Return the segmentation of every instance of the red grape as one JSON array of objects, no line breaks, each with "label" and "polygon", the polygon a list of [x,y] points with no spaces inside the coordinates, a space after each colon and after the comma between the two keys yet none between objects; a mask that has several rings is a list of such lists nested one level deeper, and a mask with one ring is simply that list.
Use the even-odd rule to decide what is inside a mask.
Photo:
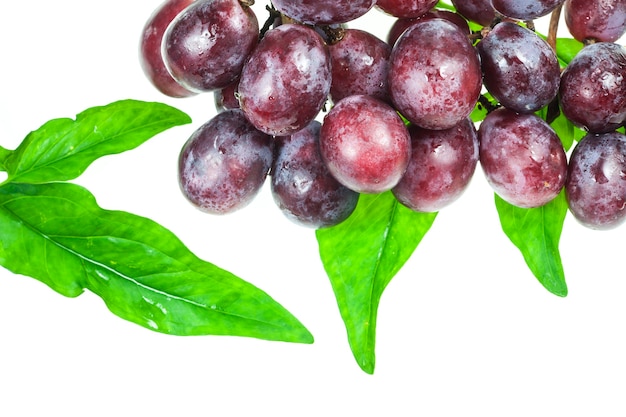
[{"label": "red grape", "polygon": [[367,13],[375,4],[377,0],[273,0],[272,3],[277,10],[289,17],[299,22],[308,24],[319,25],[327,25],[347,22],[355,19]]},{"label": "red grape", "polygon": [[600,1],[582,0],[566,0],[563,9],[565,22],[572,36],[576,39],[582,42],[589,40],[605,42],[615,42],[626,33],[626,2],[623,0],[604,0]]},{"label": "red grape", "polygon": [[402,34],[403,32],[419,20],[423,20],[437,18],[441,18],[446,19],[460,27],[465,33],[470,34],[471,31],[467,22],[460,14],[446,10],[432,10],[416,18],[399,18],[394,22],[389,31],[387,37],[387,43],[393,46],[397,40]]},{"label": "red grape", "polygon": [[183,147],[179,157],[179,181],[181,189],[189,201],[203,211],[216,214],[233,212],[249,204],[259,191],[265,180],[271,165],[273,156],[273,143],[271,137],[255,129],[246,119],[240,110],[234,109],[219,113],[195,131]]},{"label": "red grape", "polygon": [[478,160],[478,144],[477,133],[472,121],[468,118],[453,128],[444,130],[426,130],[413,125],[409,128],[412,146],[412,156],[406,171],[399,183],[392,190],[394,195],[402,204],[416,211],[425,212],[436,212],[447,206],[459,198],[467,187],[475,171]]},{"label": "red grape", "polygon": [[533,114],[519,114],[505,108],[500,108],[488,114],[478,129],[480,148],[479,159],[487,180],[497,194],[504,200],[515,206],[526,208],[538,207],[547,203],[557,196],[565,184],[567,172],[567,157],[559,137],[545,121]]},{"label": "red grape", "polygon": [[450,0],[455,7],[458,13],[467,19],[483,26],[488,26],[493,22],[496,17],[496,14],[492,4],[491,0]]},{"label": "red grape", "polygon": [[399,112],[410,121],[425,129],[447,129],[453,127],[469,116],[478,100],[482,86],[482,76],[478,54],[466,34],[457,26],[445,19],[435,18],[417,22],[404,32],[393,47],[390,59],[389,82],[392,101]]},{"label": "red grape", "polygon": [[626,118],[626,48],[618,44],[601,42],[584,47],[572,60],[562,73],[559,95],[562,112],[574,124],[591,132],[598,133],[607,133],[613,131],[621,126]]},{"label": "red grape", "polygon": [[377,0],[376,5],[378,8],[387,13],[396,17],[405,18],[413,18],[421,16],[433,8],[437,4],[437,0]]},{"label": "red grape", "polygon": [[410,135],[402,120],[391,106],[370,96],[356,95],[341,99],[325,116],[321,130],[320,143],[321,154],[332,175],[341,183],[354,191],[362,193],[377,193],[389,190],[396,185],[406,170],[410,157]]},{"label": "red grape", "polygon": [[320,154],[319,141],[321,123],[315,120],[306,127],[293,135],[278,138],[271,176],[271,189],[274,200],[285,216],[297,223],[305,226],[317,228],[326,227],[338,224],[347,218],[354,210],[358,201],[359,194],[343,186],[331,175]]},{"label": "red grape", "polygon": [[329,94],[331,83],[331,72],[330,55],[327,47],[320,35],[310,28],[300,24],[283,24],[267,32],[244,66],[240,79],[238,93],[240,106],[250,121],[257,129],[275,136],[290,135],[305,127],[317,116]]},{"label": "red grape", "polygon": [[330,95],[335,102],[351,95],[363,94],[370,95],[385,101],[390,101],[387,81],[391,48],[388,44],[366,31],[355,29],[346,29],[341,40],[329,46],[331,60],[332,76]]},{"label": "red grape", "polygon": [[566,194],[570,211],[581,224],[594,229],[609,229],[614,228],[622,224],[626,218],[626,135],[616,132],[601,134],[588,134],[577,144],[572,153],[569,166],[568,179],[566,185]]},{"label": "red grape", "polygon": [[484,75],[483,82],[486,88],[503,106],[521,113],[529,113],[537,111],[552,101],[557,95],[559,87],[561,71],[557,56],[548,43],[531,31],[515,23],[509,22],[503,22],[498,24],[478,43],[477,48],[481,57],[481,63]]},{"label": "red grape", "polygon": [[170,74],[167,69],[163,60],[162,49],[162,40],[165,32],[168,26],[174,18],[195,0],[165,0],[153,13],[147,21],[143,28],[140,43],[139,60],[145,75],[156,88],[162,93],[171,97],[180,98],[192,96],[197,93],[188,90],[178,83]]},{"label": "red grape", "polygon": [[259,29],[258,22],[252,10],[246,6],[242,6],[238,0],[196,0],[173,20],[166,31],[163,41],[163,55],[166,66],[171,75],[187,89],[198,92],[212,91],[225,87],[237,78],[247,57],[258,43]]},{"label": "red grape", "polygon": [[495,10],[507,17],[526,21],[535,19],[547,15],[551,12],[558,6],[564,2],[564,0],[492,0],[492,4]]}]

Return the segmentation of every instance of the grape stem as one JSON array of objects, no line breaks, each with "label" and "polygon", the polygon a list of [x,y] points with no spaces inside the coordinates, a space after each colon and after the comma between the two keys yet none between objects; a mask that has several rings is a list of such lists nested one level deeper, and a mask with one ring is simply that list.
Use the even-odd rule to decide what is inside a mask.
[{"label": "grape stem", "polygon": [[269,4],[264,8],[268,11],[269,15],[264,24],[260,30],[259,38],[263,38],[265,34],[272,26],[276,21],[278,19],[282,17],[281,13],[272,6],[274,5]]},{"label": "grape stem", "polygon": [[556,47],[558,27],[562,9],[562,3],[552,11],[548,30],[547,41],[551,47],[556,53]]}]

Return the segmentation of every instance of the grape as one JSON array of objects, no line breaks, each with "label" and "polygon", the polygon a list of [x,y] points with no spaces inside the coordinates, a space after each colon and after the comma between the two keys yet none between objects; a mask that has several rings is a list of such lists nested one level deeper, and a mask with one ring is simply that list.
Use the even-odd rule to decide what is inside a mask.
[{"label": "grape", "polygon": [[503,22],[498,24],[478,43],[477,48],[480,54],[484,78],[483,82],[487,90],[504,106],[517,112],[524,113],[529,113],[537,111],[549,103],[557,96],[561,74],[559,62],[552,48],[542,39],[533,32],[515,23],[509,22]]},{"label": "grape", "polygon": [[570,211],[579,222],[585,226],[594,229],[612,229],[622,224],[626,218],[626,135],[616,132],[601,134],[587,134],[575,147],[571,156],[566,187],[566,195]]},{"label": "grape", "polygon": [[389,57],[392,49],[388,44],[366,31],[355,29],[346,29],[341,40],[329,46],[331,60],[332,76],[330,95],[335,102],[351,95],[363,94],[370,95],[385,101],[390,102],[387,79],[389,67]]},{"label": "grape", "polygon": [[615,42],[626,33],[626,2],[622,0],[604,0],[600,1],[580,0],[566,0],[563,9],[565,22],[572,36],[580,42],[591,40],[606,42]]},{"label": "grape", "polygon": [[330,91],[331,81],[331,67],[329,51],[322,39],[313,29],[297,24],[283,24],[267,32],[244,66],[240,79],[238,93],[240,106],[250,121],[257,129],[275,136],[290,135],[307,126],[319,113]]},{"label": "grape", "polygon": [[367,13],[375,4],[377,0],[273,0],[272,3],[276,9],[285,15],[299,22],[314,25],[326,25],[349,22]]},{"label": "grape", "polygon": [[322,159],[319,148],[319,139],[321,123],[315,120],[306,127],[293,135],[277,138],[277,149],[272,167],[271,190],[274,200],[285,216],[297,223],[306,226],[316,228],[326,227],[338,224],[347,218],[354,210],[358,201],[359,194],[341,185],[330,173]]},{"label": "grape", "polygon": [[421,127],[434,130],[451,128],[469,116],[478,100],[482,86],[482,76],[478,54],[465,33],[457,26],[445,19],[435,18],[417,22],[404,32],[393,47],[390,59],[389,83],[392,100],[398,111],[409,120]]},{"label": "grape", "polygon": [[273,143],[271,137],[255,129],[246,119],[241,110],[235,109],[219,113],[195,131],[184,145],[179,157],[179,183],[184,195],[194,205],[203,211],[215,214],[229,213],[244,207],[249,204],[259,191],[265,180],[272,163],[273,153]]},{"label": "grape", "polygon": [[426,212],[436,212],[449,205],[459,198],[468,185],[474,173],[478,160],[478,146],[477,133],[472,121],[468,118],[453,128],[444,130],[426,130],[413,125],[408,129],[411,135],[412,153],[411,159],[404,175],[400,182],[391,190],[399,202],[415,211]]},{"label": "grape", "polygon": [[492,0],[493,8],[498,12],[507,17],[527,21],[532,20],[547,15],[564,2],[564,0]]},{"label": "grape", "polygon": [[222,111],[228,109],[235,109],[239,108],[239,102],[237,98],[237,92],[239,83],[239,79],[237,79],[228,85],[221,89],[214,91],[214,100],[215,106],[218,111]]},{"label": "grape", "polygon": [[234,81],[239,75],[246,59],[258,42],[259,30],[258,22],[252,10],[241,5],[238,0],[197,0],[176,17],[168,27],[163,40],[163,57],[168,71],[178,82],[191,91],[202,92],[213,91],[224,87]]},{"label": "grape", "polygon": [[493,22],[496,17],[496,13],[490,0],[451,0],[458,13],[467,19],[483,26],[488,26]]},{"label": "grape", "polygon": [[571,61],[562,74],[559,93],[562,112],[572,123],[591,132],[598,133],[608,133],[620,127],[626,118],[626,49],[618,44],[601,42],[584,47]]},{"label": "grape", "polygon": [[471,31],[466,20],[457,13],[446,10],[432,10],[416,18],[399,18],[395,20],[390,29],[387,36],[387,43],[390,45],[394,45],[397,40],[402,34],[403,32],[419,20],[423,20],[435,18],[441,18],[446,19],[460,27],[465,33],[470,34]]},{"label": "grape", "polygon": [[358,193],[377,193],[389,190],[396,185],[406,170],[411,154],[409,133],[402,120],[391,106],[368,95],[354,95],[340,100],[326,115],[323,122],[320,139],[320,149],[323,159],[332,175],[342,184]]},{"label": "grape", "polygon": [[403,18],[413,18],[421,16],[433,8],[437,4],[437,0],[377,0],[376,5],[379,9],[393,16]]},{"label": "grape", "polygon": [[194,96],[195,92],[190,91],[179,84],[169,73],[163,61],[161,46],[164,34],[168,26],[175,17],[194,0],[165,0],[153,13],[147,21],[142,29],[140,42],[139,59],[142,70],[151,83],[162,93],[171,97],[180,98]]},{"label": "grape", "polygon": [[557,196],[565,184],[567,172],[567,158],[560,140],[552,128],[544,120],[533,114],[519,114],[502,107],[488,114],[479,127],[479,159],[487,180],[496,193],[504,200],[515,206],[526,208],[538,207],[547,203]]}]

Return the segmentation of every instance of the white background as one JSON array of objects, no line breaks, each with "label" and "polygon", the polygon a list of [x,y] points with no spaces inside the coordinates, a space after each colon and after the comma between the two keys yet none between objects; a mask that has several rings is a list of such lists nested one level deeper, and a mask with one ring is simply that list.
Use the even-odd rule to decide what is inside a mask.
[{"label": "white background", "polygon": [[[176,180],[176,161],[180,148],[195,128],[215,114],[212,95],[176,100],[160,95],[145,79],[136,58],[141,27],[161,0],[126,1],[35,0],[3,3],[0,28],[1,50],[0,67],[0,145],[12,150],[26,134],[51,118],[70,117],[89,107],[127,98],[163,101],[190,113],[195,123],[159,135],[136,150],[97,160],[77,182],[90,188],[104,208],[124,210],[152,218],[175,232],[195,253],[264,289],[299,318],[317,338],[311,346],[232,337],[174,337],[155,333],[111,315],[99,298],[88,292],[73,300],[63,297],[37,281],[0,270],[0,415],[5,416],[255,415],[442,416],[623,416],[626,412],[626,277],[624,273],[624,228],[606,232],[585,230],[568,214],[560,248],[571,294],[563,299],[546,292],[528,270],[522,258],[501,231],[490,191],[479,168],[468,191],[453,205],[441,212],[429,234],[383,295],[379,312],[376,374],[363,373],[354,362],[328,279],[319,261],[314,232],[289,223],[275,207],[267,186],[248,208],[224,218],[199,213],[182,198]],[[364,27],[383,38],[392,20],[375,9],[352,27]],[[255,6],[264,22],[264,1]]]}]

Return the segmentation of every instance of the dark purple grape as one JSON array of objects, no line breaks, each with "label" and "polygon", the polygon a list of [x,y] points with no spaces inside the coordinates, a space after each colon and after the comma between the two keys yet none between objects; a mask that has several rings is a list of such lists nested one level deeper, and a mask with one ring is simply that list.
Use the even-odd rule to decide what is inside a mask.
[{"label": "dark purple grape", "polygon": [[249,123],[240,110],[236,109],[219,113],[195,131],[183,147],[179,159],[179,183],[184,195],[195,206],[208,213],[221,214],[232,212],[249,204],[261,188],[271,166],[273,155],[273,143],[271,137],[257,130]]},{"label": "dark purple grape", "polygon": [[565,183],[567,172],[567,157],[559,137],[545,121],[533,114],[519,114],[505,108],[500,108],[488,114],[481,124],[478,131],[480,147],[479,160],[487,180],[496,193],[504,200],[515,206],[526,208],[538,207],[546,204],[558,195]]},{"label": "dark purple grape", "polygon": [[393,16],[401,18],[412,18],[419,17],[435,7],[437,0],[377,0],[376,5],[379,9]]},{"label": "dark purple grape", "polygon": [[357,95],[345,98],[337,103],[326,115],[323,122],[320,139],[320,150],[324,161],[332,174],[340,183],[359,193],[378,193],[389,190],[396,185],[406,170],[410,157],[410,135],[401,118],[391,106],[370,96]]},{"label": "dark purple grape", "polygon": [[246,59],[258,42],[259,28],[257,18],[249,7],[241,5],[238,0],[196,0],[173,20],[165,33],[163,41],[163,57],[169,72],[179,83],[189,90],[199,92],[213,91],[224,87],[234,81],[239,75]]},{"label": "dark purple grape", "polygon": [[520,113],[532,113],[542,108],[553,100],[557,95],[559,87],[561,71],[557,56],[548,43],[531,31],[515,23],[509,22],[503,22],[498,24],[478,43],[477,48],[480,54],[483,73],[483,82],[486,88],[503,106]]},{"label": "dark purple grape", "polygon": [[277,138],[276,150],[271,177],[271,189],[274,200],[285,216],[297,223],[306,226],[317,228],[332,226],[338,224],[347,218],[354,210],[358,201],[359,194],[340,184],[330,173],[321,156],[319,148],[319,140],[321,123],[315,120],[306,127],[293,135]]},{"label": "dark purple grape", "polygon": [[441,130],[426,130],[413,125],[409,129],[411,136],[412,156],[406,171],[399,183],[392,190],[393,194],[404,205],[416,211],[425,212],[436,212],[456,201],[466,189],[475,171],[478,160],[478,145],[477,132],[471,119],[467,119],[451,129]]},{"label": "dark purple grape", "polygon": [[532,20],[547,15],[551,12],[566,0],[492,0],[493,8],[498,12],[507,17],[525,21]]},{"label": "dark purple grape", "polygon": [[626,33],[626,2],[623,0],[604,0],[600,1],[582,0],[566,0],[563,7],[564,19],[571,35],[576,39],[581,42],[592,40],[604,42],[615,42]]},{"label": "dark purple grape", "polygon": [[568,177],[566,185],[566,195],[570,211],[578,221],[587,227],[594,229],[612,229],[622,224],[626,218],[626,135],[616,132],[601,134],[588,134],[577,144],[572,153],[569,165]]},{"label": "dark purple grape", "polygon": [[466,34],[457,26],[445,19],[436,18],[417,22],[404,32],[393,47],[390,59],[389,84],[393,103],[399,112],[410,121],[423,128],[435,130],[452,128],[470,115],[478,100],[482,86],[482,76],[478,54]]},{"label": "dark purple grape", "polygon": [[272,3],[276,9],[285,15],[299,22],[314,25],[325,25],[343,23],[351,21],[367,13],[375,4],[377,0],[273,0]]},{"label": "dark purple grape", "polygon": [[607,133],[613,131],[621,126],[626,118],[626,48],[617,44],[600,42],[585,47],[574,58],[562,73],[559,93],[562,112],[572,123],[593,133]]},{"label": "dark purple grape", "polygon": [[238,94],[240,106],[252,124],[258,129],[266,133],[277,136],[290,135],[305,127],[317,116],[329,94],[331,83],[331,68],[329,51],[319,34],[309,27],[297,24],[283,24],[267,32],[244,66],[240,80]]},{"label": "dark purple grape", "polygon": [[221,111],[231,109],[235,109],[239,108],[239,102],[237,98],[237,92],[239,83],[239,79],[237,79],[231,83],[223,88],[213,92],[215,105],[217,111]]},{"label": "dark purple grape", "polygon": [[195,0],[165,0],[153,13],[147,21],[144,26],[141,33],[139,57],[141,66],[144,73],[151,83],[162,93],[171,97],[180,98],[192,96],[196,94],[180,85],[169,73],[164,63],[161,46],[164,34],[168,26],[175,17]]},{"label": "dark purple grape", "polygon": [[496,13],[493,7],[491,0],[451,0],[458,13],[467,19],[483,26],[488,26],[493,22],[496,17]]},{"label": "dark purple grape", "polygon": [[341,40],[329,46],[331,60],[332,76],[330,95],[335,102],[351,95],[363,94],[373,96],[387,102],[390,101],[388,86],[389,57],[391,52],[391,47],[385,42],[366,31],[355,29],[345,29]]},{"label": "dark purple grape", "polygon": [[432,10],[416,18],[398,18],[392,25],[387,36],[387,43],[393,46],[397,40],[402,34],[403,32],[419,20],[423,20],[437,18],[442,18],[448,20],[461,28],[466,33],[470,35],[471,31],[465,18],[456,13],[446,10]]}]

